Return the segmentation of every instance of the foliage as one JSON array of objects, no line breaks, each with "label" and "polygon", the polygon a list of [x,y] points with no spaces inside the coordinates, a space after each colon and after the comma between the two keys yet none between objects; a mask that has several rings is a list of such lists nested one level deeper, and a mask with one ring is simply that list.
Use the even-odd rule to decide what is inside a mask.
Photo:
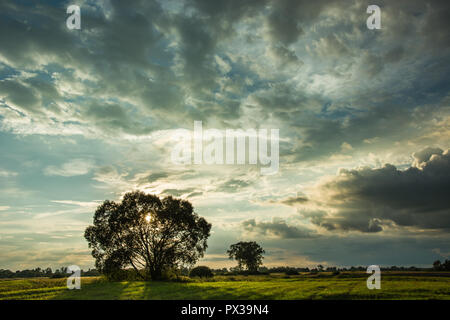
[{"label": "foliage", "polygon": [[297,275],[300,273],[294,268],[288,268],[285,272],[286,275]]},{"label": "foliage", "polygon": [[262,263],[263,255],[265,252],[260,245],[253,241],[254,242],[240,242],[231,245],[227,253],[230,259],[235,259],[238,263],[238,268],[241,269],[245,265],[248,271],[253,272],[257,272],[258,268]]},{"label": "foliage", "polygon": [[[42,269],[39,267],[33,269],[18,270],[14,272],[10,270],[0,269],[0,278],[30,278],[41,277],[60,278],[64,278],[69,276],[70,274],[67,273],[67,267],[61,267],[61,269],[57,269],[53,272],[51,268]],[[91,276],[98,276],[101,274],[95,269],[90,269],[86,271],[81,270],[81,275],[86,277]]]},{"label": "foliage", "polygon": [[437,271],[450,271],[450,260],[445,259],[444,263],[441,263],[440,260],[435,261],[433,264],[433,269]]},{"label": "foliage", "polygon": [[308,268],[300,268],[284,266],[280,266],[282,267],[273,267],[266,270],[270,273],[286,273],[291,271],[289,270],[294,270],[298,272],[308,272],[311,270]]},{"label": "foliage", "polygon": [[[166,270],[179,267],[185,264],[192,265],[202,256],[207,247],[207,239],[210,234],[211,225],[203,218],[194,213],[191,203],[187,201],[170,197],[161,199],[154,195],[150,195],[139,191],[125,193],[122,201],[118,203],[107,200],[97,208],[94,217],[94,225],[88,227],[85,231],[85,237],[92,249],[92,254],[96,261],[96,267],[106,275],[120,274],[119,270],[129,267],[134,269],[137,275],[143,279],[161,279]],[[144,270],[144,275],[139,271]]]},{"label": "foliage", "polygon": [[205,266],[197,266],[191,270],[189,276],[192,277],[208,278],[213,277],[213,273],[209,267]]}]

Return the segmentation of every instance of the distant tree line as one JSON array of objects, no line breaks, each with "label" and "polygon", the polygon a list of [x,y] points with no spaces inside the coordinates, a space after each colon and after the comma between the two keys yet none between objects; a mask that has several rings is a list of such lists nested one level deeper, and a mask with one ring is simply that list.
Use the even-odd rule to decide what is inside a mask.
[{"label": "distant tree line", "polygon": [[[336,275],[342,272],[366,272],[367,266],[336,267],[326,267],[319,265],[316,267],[311,268],[307,267],[300,267],[280,266],[267,268],[263,266],[258,268],[257,271],[250,271],[238,267],[224,268],[211,269],[207,271],[204,266],[198,267],[191,269],[186,268],[180,269],[180,274],[186,276],[210,277],[206,272],[211,272],[214,276],[223,275],[225,276],[230,275],[258,275],[256,274],[265,275],[275,273],[282,273],[288,275],[297,275],[301,273],[319,273],[323,272],[332,273]],[[410,267],[404,267],[393,266],[389,267],[381,267],[381,271],[443,271],[449,269],[437,268],[420,268],[412,266]],[[202,268],[202,274],[198,274],[197,268]]]},{"label": "distant tree line", "polygon": [[[280,266],[267,268],[263,266],[254,271],[244,270],[237,267],[212,269],[202,266],[191,269],[184,267],[176,271],[179,275],[188,276],[210,277],[214,275],[236,275],[259,274],[283,273],[287,275],[296,275],[300,273],[308,273],[331,272],[336,273],[352,271],[358,271],[362,272],[366,271],[367,266],[335,267],[326,267],[319,265],[313,268],[305,267],[300,267]],[[18,270],[14,272],[10,270],[0,269],[0,278],[31,278],[36,277],[63,278],[69,276],[67,272],[67,267],[62,267],[54,271],[50,268],[42,269],[38,267],[34,269]],[[404,267],[393,266],[389,267],[381,267],[381,271],[450,271],[450,260],[445,260],[442,264],[439,260],[434,262],[432,268]],[[100,272],[95,269],[90,269],[86,271],[81,270],[81,276],[87,277],[90,276],[99,276]]]},{"label": "distant tree line", "polygon": [[[259,267],[255,274],[260,274],[283,273],[289,275],[294,275],[305,272],[309,273],[330,272],[335,273],[353,271],[366,272],[367,266],[336,267],[325,267],[321,265],[317,265],[319,266],[311,268],[307,267],[292,267],[288,266],[266,267]],[[380,270],[383,271],[446,271],[450,270],[440,267],[436,268],[436,266],[432,268],[420,268],[412,266],[410,267],[405,267],[392,266],[388,267],[381,267]],[[237,267],[227,268],[211,269],[214,275],[227,275],[250,274],[247,270],[241,270]],[[185,270],[183,274],[188,274],[188,270]],[[447,269],[449,264],[447,260]],[[442,267],[444,264],[438,264]]]},{"label": "distant tree line", "polygon": [[450,260],[448,260],[446,259],[442,264],[440,260],[438,260],[433,263],[433,269],[437,271],[450,271]]},{"label": "distant tree line", "polygon": [[[0,269],[0,278],[30,278],[37,277],[58,278],[63,278],[71,275],[67,272],[67,267],[62,267],[54,271],[50,268],[41,269],[39,266],[38,268],[32,269],[18,270],[14,272],[10,270],[4,269]],[[98,276],[101,274],[95,269],[90,269],[86,271],[81,270],[81,276],[87,277],[90,276]]]}]

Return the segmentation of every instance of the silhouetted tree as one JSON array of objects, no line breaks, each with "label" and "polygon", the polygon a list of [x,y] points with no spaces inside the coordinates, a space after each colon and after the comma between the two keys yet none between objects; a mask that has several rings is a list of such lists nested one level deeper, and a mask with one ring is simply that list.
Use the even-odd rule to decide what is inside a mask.
[{"label": "silhouetted tree", "polygon": [[265,252],[262,247],[255,242],[238,242],[237,244],[232,244],[227,252],[229,258],[237,260],[239,269],[242,270],[243,265],[245,265],[248,271],[252,272],[256,272],[258,268],[262,263],[263,255]]},{"label": "silhouetted tree", "polygon": [[52,269],[49,267],[45,269],[45,275],[47,276],[51,276],[52,274]]},{"label": "silhouetted tree", "polygon": [[446,259],[444,263],[442,265],[443,269],[447,271],[450,271],[450,260],[448,260]]},{"label": "silhouetted tree", "polygon": [[192,277],[207,277],[205,278],[213,277],[213,273],[211,269],[209,267],[205,266],[197,266],[190,271],[189,276]]},{"label": "silhouetted tree", "polygon": [[[164,270],[185,264],[189,265],[193,264],[202,256],[207,247],[207,239],[210,234],[211,225],[206,220],[195,213],[190,202],[184,200],[168,197],[161,199],[154,195],[150,195],[139,191],[125,194],[122,201],[118,203],[107,200],[97,208],[94,217],[94,225],[87,228],[85,232],[85,237],[92,249],[92,254],[96,261],[96,268],[106,274],[111,274],[123,268],[133,267],[141,278],[160,279]],[[141,275],[140,270],[144,270],[144,275]]]},{"label": "silhouetted tree", "polygon": [[441,270],[442,268],[441,262],[440,260],[436,260],[433,264],[433,269],[437,271]]},{"label": "silhouetted tree", "polygon": [[450,260],[448,260],[446,259],[442,264],[440,260],[435,261],[433,264],[433,269],[437,271],[450,271]]}]

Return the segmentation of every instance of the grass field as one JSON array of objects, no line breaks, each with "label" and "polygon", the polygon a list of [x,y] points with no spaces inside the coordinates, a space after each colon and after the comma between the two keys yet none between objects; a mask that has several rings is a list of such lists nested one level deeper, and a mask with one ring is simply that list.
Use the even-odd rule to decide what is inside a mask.
[{"label": "grass field", "polygon": [[367,273],[346,273],[335,276],[329,274],[288,276],[277,274],[262,276],[217,276],[208,281],[196,280],[187,283],[175,282],[145,282],[141,281],[107,282],[100,278],[81,278],[81,290],[67,290],[65,279],[49,279],[45,278],[4,280],[0,280],[0,299],[151,299],[229,299],[233,300],[244,299],[392,299],[450,299],[450,273],[446,274],[394,272],[382,275],[381,290],[368,290],[366,286]]}]

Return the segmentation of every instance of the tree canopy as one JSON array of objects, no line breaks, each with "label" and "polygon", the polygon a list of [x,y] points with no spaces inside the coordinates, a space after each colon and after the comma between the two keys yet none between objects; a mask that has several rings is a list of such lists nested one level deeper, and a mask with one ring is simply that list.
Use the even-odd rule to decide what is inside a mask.
[{"label": "tree canopy", "polygon": [[252,272],[256,272],[258,268],[262,263],[263,255],[265,252],[260,245],[253,241],[254,242],[240,242],[231,245],[227,253],[230,259],[234,259],[237,260],[239,269],[241,269],[244,265],[248,271]]},{"label": "tree canopy", "polygon": [[192,277],[199,277],[204,278],[202,277],[208,278],[213,277],[213,273],[211,269],[209,267],[205,266],[197,266],[190,271],[189,276]]},{"label": "tree canopy", "polygon": [[207,246],[207,239],[210,234],[211,224],[194,212],[192,204],[188,201],[174,198],[170,196],[162,199],[154,195],[146,194],[139,191],[125,193],[121,202],[117,202],[106,200],[97,209],[94,215],[93,225],[88,227],[85,231],[85,238],[92,249],[92,254],[96,261],[96,266],[99,270],[107,275],[124,268],[134,268],[141,278],[160,279],[164,270],[185,265],[192,265],[203,256]]}]

